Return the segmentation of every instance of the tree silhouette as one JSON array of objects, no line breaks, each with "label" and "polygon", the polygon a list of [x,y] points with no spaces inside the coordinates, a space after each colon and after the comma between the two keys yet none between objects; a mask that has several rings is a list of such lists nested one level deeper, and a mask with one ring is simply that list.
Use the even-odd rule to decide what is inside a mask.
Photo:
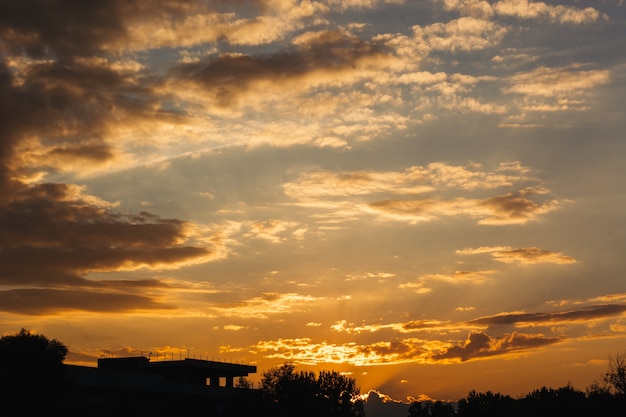
[{"label": "tree silhouette", "polygon": [[626,398],[626,355],[619,352],[614,355],[609,355],[609,366],[607,371],[604,376],[604,380],[606,383],[618,397]]},{"label": "tree silhouette", "polygon": [[56,339],[49,340],[46,336],[31,333],[27,329],[22,329],[16,334],[0,337],[0,388],[2,395],[11,401],[26,401],[33,407],[48,405],[58,402],[60,396],[66,386],[64,375],[63,361],[68,352],[68,348]]},{"label": "tree silhouette", "polygon": [[456,413],[453,407],[450,403],[439,401],[415,401],[410,404],[408,417],[453,417]]},{"label": "tree silhouette", "polygon": [[346,417],[364,415],[363,401],[358,398],[360,390],[356,385],[356,381],[353,379],[334,371],[320,371],[318,379],[318,387],[319,391],[318,395],[324,400],[324,408],[329,412],[328,416],[337,416]]},{"label": "tree silhouette", "polygon": [[585,393],[574,388],[569,383],[568,385],[557,389],[543,387],[528,394],[521,400],[521,404],[517,409],[523,409],[527,415],[539,416],[570,415],[574,415],[578,414],[587,407],[587,400]]},{"label": "tree silhouette", "polygon": [[240,376],[237,380],[235,384],[235,387],[238,388],[248,389],[252,389],[252,384],[246,377],[242,376]]},{"label": "tree silhouette", "polygon": [[364,415],[363,401],[358,398],[359,390],[354,380],[334,371],[321,371],[316,379],[314,372],[306,371],[295,371],[295,366],[290,363],[286,363],[279,367],[273,368],[263,373],[263,377],[261,381],[261,387],[265,400],[271,403],[277,415],[291,416],[295,415],[302,416],[355,417]]},{"label": "tree silhouette", "polygon": [[466,398],[459,400],[458,409],[458,415],[471,417],[514,416],[515,401],[512,397],[498,393],[493,393],[489,391],[481,393],[471,390]]}]

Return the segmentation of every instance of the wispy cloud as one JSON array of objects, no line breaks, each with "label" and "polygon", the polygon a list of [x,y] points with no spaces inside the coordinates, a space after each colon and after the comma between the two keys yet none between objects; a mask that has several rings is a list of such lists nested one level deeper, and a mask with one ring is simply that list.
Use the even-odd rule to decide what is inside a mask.
[{"label": "wispy cloud", "polygon": [[223,303],[214,305],[210,308],[221,316],[228,317],[258,318],[262,319],[266,319],[273,315],[294,313],[303,311],[315,303],[320,301],[320,299],[309,295],[304,295],[293,293],[266,293],[261,296],[231,303]]},{"label": "wispy cloud", "polygon": [[405,290],[409,290],[419,294],[427,294],[433,291],[432,287],[433,283],[439,282],[451,285],[482,285],[487,281],[488,277],[494,273],[494,271],[487,270],[483,271],[456,271],[451,274],[433,274],[423,275],[419,277],[414,281],[406,282],[398,285],[399,288]]},{"label": "wispy cloud", "polygon": [[572,264],[577,263],[575,259],[569,256],[556,252],[546,250],[535,247],[522,248],[500,247],[480,247],[476,248],[467,248],[455,251],[457,254],[466,255],[471,255],[487,253],[491,255],[494,260],[506,263],[531,264],[549,263],[556,264]]},{"label": "wispy cloud", "polygon": [[510,86],[505,91],[509,93],[514,93],[529,96],[552,97],[560,98],[572,96],[606,83],[610,80],[610,72],[607,70],[599,70],[585,69],[578,66],[552,68],[540,67],[526,73],[522,73],[512,76],[509,82]]},{"label": "wispy cloud", "polygon": [[[452,199],[443,198],[447,191],[457,189],[471,191],[483,189],[495,189],[513,186],[517,184],[537,182],[535,178],[528,176],[528,169],[517,163],[502,163],[495,171],[483,171],[480,166],[460,167],[435,162],[425,167],[416,166],[407,169],[403,172],[345,172],[340,174],[321,171],[303,174],[297,180],[285,183],[283,187],[287,195],[309,206],[320,206],[322,201],[329,207],[344,211],[342,200],[359,198],[360,207],[364,212],[383,216],[392,219],[412,222],[429,221],[448,216],[467,216],[478,219],[479,224],[497,225],[516,224],[523,224],[536,219],[540,215],[556,210],[560,206],[559,199],[545,199],[548,190],[538,187],[528,187],[508,193],[480,199],[459,197]],[[384,194],[408,197],[403,199],[363,201],[366,197],[371,200]],[[422,199],[413,196],[425,194]]]},{"label": "wispy cloud", "polygon": [[559,206],[559,201],[555,199],[534,201],[545,194],[545,190],[525,189],[484,199],[473,199],[457,198],[453,200],[424,199],[408,200],[389,200],[377,201],[369,204],[369,208],[386,215],[390,218],[398,220],[406,220],[412,222],[428,221],[449,216],[467,216],[478,219],[478,224],[493,225],[524,224],[537,218],[541,215],[556,210]]},{"label": "wispy cloud", "polygon": [[564,324],[574,322],[590,322],[599,319],[604,319],[608,317],[623,315],[626,311],[626,305],[618,304],[608,304],[606,305],[595,305],[579,309],[561,312],[543,313],[503,313],[498,315],[478,318],[468,322],[469,324],[495,326],[502,325],[514,325],[517,327],[528,327]]}]

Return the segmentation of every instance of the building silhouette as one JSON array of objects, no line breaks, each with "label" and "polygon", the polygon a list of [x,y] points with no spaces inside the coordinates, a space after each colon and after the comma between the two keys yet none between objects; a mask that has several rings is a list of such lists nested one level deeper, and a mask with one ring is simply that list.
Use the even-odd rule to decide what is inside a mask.
[{"label": "building silhouette", "polygon": [[261,390],[239,387],[235,387],[235,379],[256,373],[256,366],[215,361],[192,359],[152,361],[149,357],[137,356],[138,357],[100,358],[96,367],[65,365],[67,375],[73,386],[77,401],[84,403],[87,409],[93,408],[95,403],[100,408],[116,411],[132,412],[139,415],[182,415],[195,415],[197,410],[203,410],[203,415],[238,415],[261,406]]}]

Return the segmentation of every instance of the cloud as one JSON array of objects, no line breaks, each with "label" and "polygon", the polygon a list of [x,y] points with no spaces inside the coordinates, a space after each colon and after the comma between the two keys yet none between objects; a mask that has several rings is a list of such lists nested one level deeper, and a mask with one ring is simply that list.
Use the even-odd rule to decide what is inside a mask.
[{"label": "cloud", "polygon": [[303,311],[313,303],[318,302],[324,297],[315,297],[308,295],[304,295],[293,293],[271,293],[267,292],[261,296],[230,303],[213,304],[210,309],[216,312],[222,317],[230,317],[253,318],[266,319],[273,315],[286,314]]},{"label": "cloud", "polygon": [[311,365],[327,363],[337,363],[361,366],[366,366],[412,362],[423,363],[427,362],[429,350],[434,349],[440,345],[438,342],[416,339],[408,339],[389,342],[379,342],[365,345],[356,343],[336,344],[325,342],[315,343],[311,338],[300,338],[298,339],[282,339],[259,342],[249,348],[269,358],[287,360],[299,363]]},{"label": "cloud", "polygon": [[610,81],[611,75],[609,70],[604,70],[582,69],[579,64],[560,67],[540,67],[528,72],[519,73],[510,77],[507,84],[511,85],[505,89],[505,92],[519,94],[532,97],[561,97],[575,95],[607,83]]},{"label": "cloud", "polygon": [[[0,101],[0,132],[4,137],[1,147],[0,159],[6,170],[0,177],[4,182],[10,177],[25,180],[58,171],[85,174],[108,168],[114,164],[125,165],[133,162],[127,151],[129,147],[137,146],[141,131],[149,124],[154,132],[165,126],[176,126],[185,119],[175,112],[163,110],[148,84],[139,82],[139,70],[126,61],[110,61],[104,58],[69,57],[58,60],[27,60],[9,66],[0,62],[0,88],[3,92],[3,97]],[[131,130],[135,134],[132,139],[127,136]]]},{"label": "cloud", "polygon": [[[336,197],[373,194],[381,192],[402,193],[423,193],[432,190],[431,186],[418,183],[408,174],[388,172],[384,173],[357,171],[340,173],[325,171],[319,171],[303,174],[295,181],[283,184],[283,188],[288,196],[301,200],[325,197]],[[418,184],[411,184],[412,180]]]},{"label": "cloud", "polygon": [[256,55],[226,54],[197,63],[182,64],[173,70],[172,75],[177,79],[172,83],[200,88],[208,94],[210,101],[221,107],[227,107],[238,104],[239,98],[248,97],[244,94],[251,90],[255,92],[277,88],[283,91],[289,91],[294,88],[300,91],[305,91],[309,88],[328,84],[336,85],[345,82],[354,83],[355,68],[365,66],[371,61],[375,63],[384,57],[384,52],[376,45],[362,40],[341,30],[310,33],[295,40],[295,50],[287,50],[269,55]]},{"label": "cloud", "polygon": [[272,219],[272,220],[252,222],[250,225],[250,231],[244,235],[246,237],[250,237],[267,240],[273,243],[281,243],[288,238],[281,235],[287,233],[291,229],[297,229],[291,233],[298,239],[304,232],[297,228],[300,224],[297,222],[289,222]]},{"label": "cloud", "polygon": [[235,331],[239,331],[247,328],[246,326],[236,325],[224,325],[223,328],[224,330]]},{"label": "cloud", "polygon": [[552,338],[540,335],[512,333],[496,338],[492,338],[483,332],[470,333],[466,341],[458,344],[433,340],[410,338],[385,342],[375,342],[367,344],[348,343],[342,344],[333,344],[326,342],[314,342],[311,338],[291,339],[280,339],[272,341],[262,341],[248,348],[268,358],[286,360],[309,365],[328,363],[339,363],[360,366],[371,366],[410,363],[430,364],[440,362],[447,363],[472,360],[497,356],[515,354],[561,342],[561,338],[556,337]]},{"label": "cloud", "polygon": [[[345,320],[338,321],[330,327],[333,331],[350,335],[350,341],[333,343],[323,340],[317,341],[312,338],[284,338],[262,341],[246,348],[250,352],[269,358],[286,360],[311,365],[327,363],[339,363],[360,366],[371,366],[406,363],[417,363],[424,364],[461,362],[488,358],[523,354],[557,343],[565,343],[578,333],[568,325],[596,326],[602,321],[626,314],[626,306],[621,304],[583,306],[577,310],[530,313],[519,312],[505,313],[457,322],[432,319],[412,320],[404,322],[366,324],[355,325]],[[505,326],[530,329],[545,326],[547,331],[559,333],[555,335],[546,335],[542,333],[523,333],[516,331],[491,337],[486,331]],[[406,333],[425,332],[433,336],[429,339],[398,337]],[[469,331],[466,340],[441,340],[446,335],[452,335]],[[623,327],[617,323],[608,323],[607,330],[613,332],[623,332]],[[389,340],[371,340],[374,334],[389,334]]]},{"label": "cloud", "polygon": [[525,20],[536,19],[544,19],[563,24],[583,24],[595,22],[601,18],[608,18],[595,8],[589,7],[582,9],[571,6],[557,5],[549,5],[544,2],[524,0],[504,0],[491,3],[483,0],[441,0],[447,10],[456,10],[467,16],[477,16],[487,19],[497,16],[504,17],[512,17]]},{"label": "cloud", "polygon": [[440,335],[450,333],[458,332],[462,330],[467,330],[469,326],[477,330],[486,328],[484,324],[479,324],[470,326],[467,322],[461,323],[456,323],[448,321],[443,321],[432,319],[424,319],[420,320],[411,320],[406,322],[367,324],[356,325],[345,320],[341,320],[332,325],[331,329],[336,332],[356,335],[361,334],[373,333],[388,330],[392,330],[399,333],[403,333],[426,332],[435,333]]},{"label": "cloud", "polygon": [[540,18],[547,19],[558,23],[581,24],[594,22],[605,16],[592,7],[588,7],[584,9],[579,9],[575,7],[559,5],[554,6],[541,2],[537,2],[526,0],[503,0],[495,3],[493,7],[496,13],[501,16],[510,16],[522,19],[536,19]]},{"label": "cloud", "polygon": [[71,310],[105,312],[172,309],[172,304],[162,302],[158,294],[162,291],[139,293],[138,289],[162,290],[168,284],[155,280],[97,280],[89,278],[90,273],[131,271],[141,269],[151,270],[174,269],[193,264],[204,263],[221,256],[219,239],[199,245],[190,243],[195,240],[204,241],[208,236],[196,236],[197,230],[191,223],[175,219],[165,219],[150,213],[124,214],[114,211],[116,206],[84,193],[82,188],[73,185],[44,183],[28,185],[13,181],[5,181],[5,193],[0,202],[0,222],[3,226],[0,256],[0,284],[9,288],[0,293],[2,308],[25,314],[56,313]]},{"label": "cloud", "polygon": [[381,193],[406,194],[422,194],[440,188],[445,188],[466,190],[489,189],[510,186],[517,183],[528,181],[533,182],[538,180],[527,175],[529,170],[518,162],[508,162],[500,163],[493,171],[485,170],[479,165],[457,166],[439,162],[434,162],[424,166],[412,166],[402,171],[385,171],[381,172],[371,171],[347,171],[341,172],[317,171],[305,173],[295,180],[283,184],[283,188],[288,196],[302,200],[310,198],[362,195]]},{"label": "cloud", "polygon": [[392,399],[389,395],[373,390],[369,390],[367,394],[363,394],[362,397],[365,402],[365,407],[366,415],[375,417],[390,416],[408,416],[410,404],[400,401]]},{"label": "cloud", "polygon": [[418,278],[418,283],[424,283],[437,281],[452,284],[459,284],[464,285],[469,284],[480,285],[485,282],[485,277],[493,273],[493,271],[486,270],[484,271],[455,271],[451,274],[433,274],[423,275]]},{"label": "cloud", "polygon": [[626,293],[616,293],[614,294],[608,294],[592,298],[588,301],[594,302],[607,303],[613,303],[626,302]]},{"label": "cloud", "polygon": [[59,0],[53,1],[26,0],[18,3],[3,3],[0,7],[0,14],[5,17],[0,24],[0,39],[4,40],[4,44],[14,51],[20,53],[24,52],[35,57],[43,56],[52,53],[64,56],[90,54],[102,51],[108,43],[124,37],[126,33],[122,20],[122,14],[125,3],[132,7],[131,3],[120,1],[112,1],[105,4],[88,4],[80,2]]},{"label": "cloud", "polygon": [[[336,210],[335,217],[345,219],[353,219],[365,213],[400,221],[416,222],[431,221],[446,216],[466,216],[478,219],[478,224],[493,225],[524,224],[561,207],[558,199],[547,199],[548,190],[537,186],[531,186],[507,193],[479,199],[462,197],[447,200],[443,196],[456,189],[470,191],[495,189],[524,184],[538,183],[537,179],[528,175],[528,169],[517,162],[501,163],[497,169],[488,172],[478,165],[465,167],[433,162],[427,166],[414,166],[398,172],[350,171],[341,172],[315,171],[301,174],[297,179],[282,184],[286,195],[298,201],[300,205],[321,209]],[[401,199],[397,198],[368,201],[385,195],[408,196],[412,198]],[[419,194],[427,194],[424,198],[414,198]]]},{"label": "cloud", "polygon": [[497,225],[504,224],[522,224],[534,219],[540,215],[553,211],[559,207],[559,200],[548,200],[540,202],[533,201],[532,198],[547,194],[546,190],[531,187],[503,195],[488,198],[479,202],[473,209],[476,215],[483,217],[478,223],[483,224]]},{"label": "cloud", "polygon": [[510,354],[546,346],[560,342],[561,338],[549,338],[539,334],[533,335],[514,333],[505,335],[497,338],[493,338],[483,332],[469,333],[467,340],[461,344],[450,347],[442,353],[433,355],[432,360],[439,361],[459,360],[463,362],[468,360],[501,355]]},{"label": "cloud", "polygon": [[614,316],[622,316],[626,311],[626,305],[620,304],[606,304],[604,305],[595,305],[574,310],[562,312],[538,313],[504,313],[493,316],[481,317],[467,322],[471,325],[501,326],[508,325],[514,325],[520,327],[553,326],[561,324],[574,323],[586,323]]},{"label": "cloud", "polygon": [[486,277],[494,272],[492,271],[487,270],[483,271],[456,271],[451,274],[431,274],[420,276],[416,281],[403,283],[398,286],[400,289],[413,291],[418,294],[430,294],[433,290],[431,284],[435,282],[441,282],[452,285],[483,285],[486,281]]},{"label": "cloud", "polygon": [[[220,242],[215,236],[197,235],[200,229],[190,222],[144,212],[133,214],[116,212],[117,203],[105,201],[85,192],[84,188],[69,184],[45,182],[46,176],[60,172],[80,175],[129,163],[128,146],[137,146],[141,139],[139,132],[147,123],[155,130],[162,125],[177,125],[182,119],[176,112],[164,111],[144,77],[144,66],[130,58],[94,56],[108,47],[109,43],[126,35],[117,15],[127,2],[112,2],[105,7],[67,2],[26,2],[12,5],[2,3],[3,19],[0,23],[1,47],[19,55],[10,56],[0,63],[0,137],[0,222],[3,226],[0,257],[0,284],[11,288],[1,293],[5,303],[26,314],[75,310],[107,312],[173,308],[154,295],[136,294],[132,284],[88,279],[90,273],[166,269],[207,262],[218,257]],[[148,285],[156,289],[160,284],[155,280]],[[135,132],[131,140],[127,135],[129,131]]]},{"label": "cloud", "polygon": [[446,23],[437,23],[429,25],[425,27],[417,26],[413,27],[413,34],[414,38],[427,45],[430,51],[447,51],[451,52],[480,50],[497,45],[502,39],[506,33],[507,29],[493,22],[468,16],[459,18]]},{"label": "cloud", "polygon": [[563,264],[572,264],[577,262],[574,258],[555,252],[545,250],[535,247],[521,248],[499,247],[481,247],[477,248],[468,248],[456,251],[457,254],[468,255],[486,253],[490,253],[493,259],[505,263],[534,264],[544,263]]},{"label": "cloud", "polygon": [[482,200],[474,199],[457,198],[453,200],[423,199],[415,200],[385,200],[369,203],[368,208],[380,212],[395,220],[407,220],[411,222],[430,221],[445,216],[458,216],[462,215],[479,219],[478,224],[493,225],[524,224],[535,219],[540,215],[553,211],[559,207],[558,200],[538,201],[532,200],[545,192],[531,189],[526,189],[488,198]]},{"label": "cloud", "polygon": [[162,303],[150,296],[123,292],[112,292],[105,286],[95,286],[88,289],[57,289],[31,288],[4,290],[0,291],[0,310],[14,314],[37,315],[52,315],[75,310],[98,313],[125,312],[136,312],[148,310],[169,310],[175,308],[171,305]]},{"label": "cloud", "polygon": [[[454,333],[465,330],[477,331],[486,329],[512,325],[518,328],[548,326],[552,327],[560,325],[573,324],[583,324],[590,326],[602,320],[617,316],[622,316],[626,311],[626,305],[620,304],[604,304],[587,306],[568,311],[528,313],[523,312],[503,313],[491,316],[482,317],[462,322],[444,321],[433,319],[412,320],[404,322],[365,324],[355,325],[345,320],[338,321],[330,327],[333,331],[350,334],[373,333],[385,330],[392,330],[399,333],[424,332],[436,333],[440,335],[450,333]],[[476,308],[469,308],[462,311],[474,311]]]},{"label": "cloud", "polygon": [[[208,3],[199,3],[182,0],[133,1],[112,0],[104,4],[95,5],[69,0],[44,1],[40,0],[26,0],[17,4],[3,4],[0,8],[0,14],[6,17],[0,27],[0,35],[14,52],[24,52],[32,56],[55,55],[59,56],[78,55],[83,56],[107,52],[118,53],[153,48],[196,45],[202,43],[226,40],[233,44],[257,45],[282,39],[285,34],[301,27],[302,21],[328,10],[320,3],[291,4],[278,1],[261,1],[253,0],[237,2],[215,1]],[[253,12],[250,18],[240,18],[232,9]],[[227,10],[221,11],[224,6],[229,6]]]},{"label": "cloud", "polygon": [[89,272],[127,271],[142,268],[176,268],[185,264],[205,262],[212,256],[207,248],[183,244],[191,236],[186,222],[174,219],[163,219],[146,212],[135,215],[122,215],[107,208],[91,204],[88,199],[74,193],[75,189],[67,185],[53,184],[42,184],[33,186],[12,189],[12,199],[1,203],[0,221],[4,224],[0,257],[4,266],[0,272],[0,282],[6,284],[29,284],[50,285],[74,283],[81,284],[85,282],[84,275]]}]

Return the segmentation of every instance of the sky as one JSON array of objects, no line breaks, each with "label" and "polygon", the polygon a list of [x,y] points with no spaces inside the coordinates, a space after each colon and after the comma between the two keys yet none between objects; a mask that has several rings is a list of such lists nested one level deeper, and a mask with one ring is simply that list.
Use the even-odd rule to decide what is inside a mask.
[{"label": "sky", "polygon": [[264,371],[291,361],[298,370],[336,370],[355,379],[362,392],[382,401],[405,403],[418,399],[458,400],[474,390],[521,396],[543,386],[586,388],[605,373],[610,355],[626,350],[626,105],[626,6],[622,0],[423,0],[345,0],[135,1],[25,0],[0,4],[0,335],[13,334],[24,328],[60,341],[70,348],[65,363],[95,366],[99,357],[149,355],[152,361],[185,357],[255,364],[259,372],[250,379],[256,385]]}]

